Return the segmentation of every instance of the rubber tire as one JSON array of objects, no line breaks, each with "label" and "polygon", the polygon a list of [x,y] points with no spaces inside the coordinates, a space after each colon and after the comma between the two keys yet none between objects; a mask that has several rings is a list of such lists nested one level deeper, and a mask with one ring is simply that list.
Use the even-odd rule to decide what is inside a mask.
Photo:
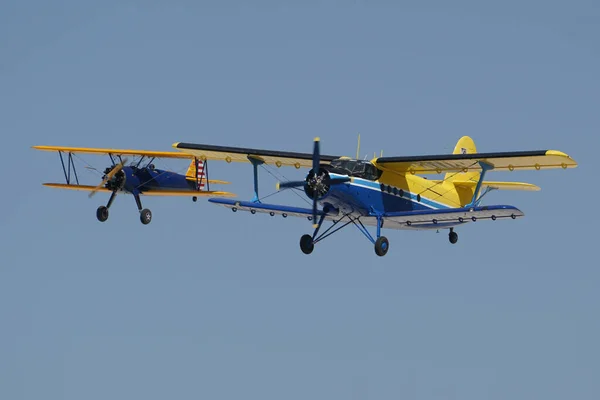
[{"label": "rubber tire", "polygon": [[108,219],[109,215],[109,211],[107,207],[103,206],[99,206],[96,214],[98,221],[103,222],[104,222]]},{"label": "rubber tire", "polygon": [[140,219],[141,223],[145,225],[149,224],[152,220],[152,215],[151,211],[147,209],[144,209],[140,211]]},{"label": "rubber tire", "polygon": [[451,244],[456,244],[458,240],[458,234],[455,232],[453,231],[449,233],[449,240]]},{"label": "rubber tire", "polygon": [[314,245],[313,240],[311,235],[306,234],[301,237],[300,241],[300,245],[301,251],[305,254],[311,254],[314,249]]},{"label": "rubber tire", "polygon": [[381,257],[386,255],[388,250],[389,250],[389,243],[388,239],[384,236],[380,236],[375,242],[374,248],[377,255]]}]

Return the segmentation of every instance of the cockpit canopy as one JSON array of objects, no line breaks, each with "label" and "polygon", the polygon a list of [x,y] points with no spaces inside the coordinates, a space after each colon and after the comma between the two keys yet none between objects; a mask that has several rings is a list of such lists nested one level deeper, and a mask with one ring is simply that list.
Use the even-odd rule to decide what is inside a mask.
[{"label": "cockpit canopy", "polygon": [[331,161],[329,170],[332,172],[374,181],[381,177],[382,171],[378,170],[371,162],[364,160],[358,160],[346,158],[339,158]]}]

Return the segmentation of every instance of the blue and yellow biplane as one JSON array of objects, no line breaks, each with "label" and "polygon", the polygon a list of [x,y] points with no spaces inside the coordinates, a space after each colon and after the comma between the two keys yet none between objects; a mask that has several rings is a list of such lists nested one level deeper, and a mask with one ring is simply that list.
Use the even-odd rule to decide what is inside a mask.
[{"label": "blue and yellow biplane", "polygon": [[[384,256],[389,250],[389,240],[380,234],[382,229],[449,229],[449,241],[453,244],[458,241],[458,233],[453,229],[468,222],[518,218],[524,215],[517,207],[510,205],[481,205],[482,199],[488,192],[495,189],[536,191],[540,188],[529,183],[485,181],[489,171],[511,171],[573,168],[578,164],[565,153],[553,150],[477,153],[475,143],[466,135],[459,140],[452,154],[399,157],[376,157],[369,161],[353,158],[320,154],[320,141],[315,137],[313,153],[299,153],[187,143],[174,143],[173,147],[201,160],[223,160],[227,162],[251,162],[254,172],[254,199],[250,201],[210,198],[210,202],[238,211],[260,212],[275,215],[305,217],[313,223],[314,233],[302,235],[299,248],[306,254],[311,254],[315,244],[352,223],[371,241],[378,256]],[[258,195],[258,168],[261,164],[311,169],[304,180],[278,183],[278,190],[289,188],[302,189],[312,202],[312,209],[262,203]],[[333,222],[331,226],[319,235],[321,227],[325,220]],[[430,179],[420,175],[443,174],[443,179]],[[374,226],[377,231],[374,237],[365,226]]]},{"label": "blue and yellow biplane", "polygon": [[[142,207],[140,196],[175,196],[190,197],[195,202],[200,197],[234,197],[235,194],[222,191],[210,191],[210,184],[226,184],[230,182],[208,179],[208,167],[207,163],[193,156],[178,152],[172,152],[69,147],[51,146],[32,146],[37,150],[58,152],[66,181],[65,183],[44,183],[45,186],[54,188],[87,191],[90,198],[97,192],[111,193],[107,204],[98,207],[96,215],[98,220],[102,222],[107,221],[109,214],[109,209],[118,193],[126,193],[134,196],[140,216],[140,221],[145,225],[150,223],[152,219],[152,214],[150,210]],[[111,165],[103,170],[101,182],[97,185],[83,185],[79,183],[79,178],[75,164],[75,159],[79,154],[104,155],[109,157]],[[191,160],[185,175],[156,168],[154,162],[158,159],[182,159]],[[85,168],[99,171],[86,164]],[[127,157],[132,157],[134,161],[128,162]]]}]

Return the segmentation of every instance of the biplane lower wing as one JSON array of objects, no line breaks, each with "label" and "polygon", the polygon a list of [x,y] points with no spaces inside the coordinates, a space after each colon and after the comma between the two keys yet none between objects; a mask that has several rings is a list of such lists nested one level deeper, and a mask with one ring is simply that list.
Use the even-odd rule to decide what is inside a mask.
[{"label": "biplane lower wing", "polygon": [[[294,207],[290,206],[279,205],[248,201],[244,201],[228,199],[214,198],[210,198],[209,202],[229,208],[235,211],[249,211],[253,213],[259,212],[260,213],[268,213],[271,215],[281,215],[284,217],[290,216],[299,217],[312,218],[312,210],[307,208]],[[326,213],[320,210],[316,214],[320,216]]]},{"label": "biplane lower wing", "polygon": [[[188,191],[166,190],[162,191],[154,190],[155,191],[140,192],[139,195],[150,196],[162,196],[166,197],[170,196],[177,197],[212,197],[216,196],[227,197],[233,197],[237,196],[233,193],[221,191]],[[80,191],[85,191],[90,192],[94,191],[112,193],[112,191],[104,187],[98,188],[94,186],[88,185],[62,184],[60,183],[43,183],[44,186],[53,188]]]},{"label": "biplane lower wing", "polygon": [[441,228],[449,226],[454,226],[468,222],[474,222],[480,220],[494,220],[507,218],[514,219],[524,216],[524,213],[516,207],[508,205],[492,205],[467,208],[437,209],[416,211],[383,213],[384,227],[393,229],[426,228]]},{"label": "biplane lower wing", "polygon": [[[388,213],[382,215],[384,229],[431,229],[442,228],[459,225],[468,222],[474,222],[480,220],[515,219],[524,216],[523,212],[514,206],[506,205],[492,205],[487,206],[467,208],[441,209]],[[277,215],[311,218],[312,209],[229,199],[211,198],[209,202],[229,208],[235,211],[249,211],[253,213],[268,213],[272,215]],[[361,221],[368,226],[376,226],[377,220],[376,216],[364,216],[355,219]],[[326,215],[325,220],[343,219],[343,216],[338,216],[319,210],[317,216]]]}]

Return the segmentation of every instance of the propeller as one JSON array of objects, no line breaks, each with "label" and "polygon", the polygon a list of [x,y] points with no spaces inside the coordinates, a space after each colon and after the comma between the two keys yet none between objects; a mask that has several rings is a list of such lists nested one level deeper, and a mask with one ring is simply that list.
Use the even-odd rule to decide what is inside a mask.
[{"label": "propeller", "polygon": [[304,187],[305,193],[313,200],[312,205],[312,219],[314,228],[318,227],[317,218],[317,201],[328,193],[332,185],[345,183],[350,181],[350,177],[340,178],[331,178],[327,170],[320,167],[320,138],[316,137],[314,140],[312,163],[312,168],[304,181],[290,181],[277,184],[277,191],[286,188]]},{"label": "propeller", "polygon": [[95,187],[89,194],[88,197],[90,198],[94,196],[98,190],[105,186],[107,182],[111,180],[115,175],[123,169],[124,165],[127,161],[127,159],[123,159],[120,163],[114,166],[103,178],[103,179],[100,184]]}]

